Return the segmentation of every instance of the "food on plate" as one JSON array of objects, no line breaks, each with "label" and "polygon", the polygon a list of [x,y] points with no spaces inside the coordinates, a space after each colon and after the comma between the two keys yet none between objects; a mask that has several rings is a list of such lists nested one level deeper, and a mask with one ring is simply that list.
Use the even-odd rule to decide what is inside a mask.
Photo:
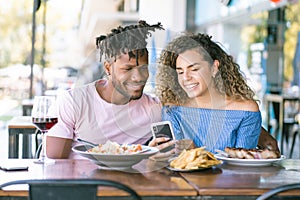
[{"label": "food on plate", "polygon": [[270,150],[268,149],[250,149],[240,148],[226,147],[225,149],[225,153],[231,158],[250,159],[271,159],[280,158],[280,156],[281,156],[279,152]]},{"label": "food on plate", "polygon": [[94,153],[111,154],[115,154],[119,155],[120,154],[128,154],[137,153],[141,151],[142,151],[142,145],[140,144],[130,144],[132,145],[127,144],[123,144],[121,145],[115,142],[109,141],[108,141],[104,144],[100,144],[92,148],[87,150],[87,152]]},{"label": "food on plate", "polygon": [[205,150],[205,147],[199,147],[201,148],[197,148],[188,150],[183,150],[178,157],[171,161],[170,163],[170,167],[177,169],[185,169],[190,170],[202,168],[208,168],[212,166],[220,164],[221,162],[220,160],[216,159],[212,153]]}]

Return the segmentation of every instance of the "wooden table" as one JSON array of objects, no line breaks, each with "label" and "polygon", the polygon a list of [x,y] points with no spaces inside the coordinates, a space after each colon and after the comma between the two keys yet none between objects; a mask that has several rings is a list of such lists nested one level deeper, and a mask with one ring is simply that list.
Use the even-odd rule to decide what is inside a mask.
[{"label": "wooden table", "polygon": [[36,126],[31,122],[31,117],[29,116],[18,116],[13,118],[8,122],[9,142],[9,153],[8,157],[11,158],[18,158],[19,156],[19,148],[20,144],[19,143],[19,138],[21,134],[22,136],[22,158],[33,158],[32,145],[32,134],[35,134],[37,130]]},{"label": "wooden table", "polygon": [[[127,185],[131,187],[143,196],[152,196],[171,197],[173,198],[177,196],[182,197],[192,197],[197,196],[197,191],[184,180],[180,176],[178,173],[174,173],[166,169],[160,169],[164,166],[158,167],[150,162],[145,161],[141,163],[135,168],[131,170],[122,171],[104,170],[100,170],[97,165],[88,160],[81,160],[77,159],[71,160],[56,160],[55,164],[41,165],[43,164],[34,164],[33,160],[27,159],[18,160],[14,159],[15,162],[27,162],[30,170],[21,172],[5,172],[0,170],[0,184],[11,180],[22,179],[49,179],[54,178],[65,179],[69,178],[74,179],[78,178],[97,179],[107,179],[117,181]],[[0,190],[0,198],[6,196],[28,196],[27,188],[16,186],[16,190],[8,190],[6,191]],[[127,193],[111,188],[102,188],[98,195],[103,196],[123,196]],[[155,168],[155,171],[151,170]]]},{"label": "wooden table", "polygon": [[[272,188],[283,185],[300,182],[300,159],[287,159],[282,161],[280,166],[252,167],[243,167],[224,164],[217,168],[208,169],[206,173],[201,172],[195,173],[181,173],[182,177],[195,187],[201,196],[228,196],[235,197],[240,196],[240,199],[245,199],[246,196],[258,196]],[[300,190],[294,190],[284,194],[287,195],[296,195],[300,198]]]},{"label": "wooden table", "polygon": [[[145,160],[138,164],[132,169],[123,171],[103,170],[98,168],[98,166],[88,160],[58,160],[53,164],[34,164],[32,159],[9,159],[0,161],[0,163],[5,162],[26,162],[29,167],[29,171],[15,172],[8,172],[0,171],[0,183],[14,180],[25,179],[69,179],[83,178],[92,179],[107,179],[117,181],[132,187],[144,199],[170,199],[174,200],[179,199],[229,199],[233,198],[254,199],[259,195],[277,186],[298,182],[300,182],[300,159],[288,159],[282,162],[281,166],[257,167],[248,167],[234,166],[223,164],[213,168],[196,172],[186,173],[180,173],[171,171],[165,168],[165,163],[159,165],[149,160]],[[26,187],[14,186],[14,188],[4,190],[0,190],[0,199],[8,196],[22,198],[26,199],[28,192]],[[108,197],[115,196],[123,196],[127,194],[112,188],[101,188],[98,193],[98,196],[104,196]],[[300,189],[283,193],[286,196],[300,197]]]},{"label": "wooden table", "polygon": [[[284,114],[285,116],[285,102],[289,102],[287,101],[294,102],[300,102],[300,97],[295,96],[291,96],[275,94],[265,94],[264,99],[266,107],[266,121],[268,128],[268,132],[270,132],[270,115],[269,108],[271,103],[276,102],[274,103],[279,103],[279,116],[278,127],[278,131],[275,135],[276,140],[279,132],[280,136],[281,134],[280,141],[281,145],[280,146],[280,150],[283,154],[283,148],[284,134],[283,132],[285,123]],[[292,122],[293,124],[294,120],[294,119],[292,119]],[[291,123],[291,122],[285,122],[287,123]]]}]

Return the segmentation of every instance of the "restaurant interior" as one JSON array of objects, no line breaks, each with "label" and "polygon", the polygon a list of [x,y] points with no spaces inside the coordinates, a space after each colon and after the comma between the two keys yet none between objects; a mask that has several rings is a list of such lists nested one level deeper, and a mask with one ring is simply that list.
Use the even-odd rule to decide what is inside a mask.
[{"label": "restaurant interior", "polygon": [[[4,45],[0,54],[0,199],[46,199],[144,199],[148,200],[161,199],[284,199],[300,199],[300,16],[300,1],[296,0],[162,0],[68,0],[64,1],[52,0],[13,1],[8,4],[0,0],[0,16],[8,22],[0,21],[0,25],[4,28],[0,32],[0,43]],[[96,47],[95,38],[108,32],[119,25],[125,26],[136,22],[141,19],[154,23],[161,22],[166,30],[156,31],[148,42],[149,60],[149,78],[144,90],[148,95],[155,96],[155,80],[157,61],[162,50],[168,42],[183,32],[198,32],[210,34],[213,39],[221,44],[225,52],[231,55],[246,78],[248,84],[255,92],[262,118],[262,127],[276,140],[280,153],[277,158],[259,159],[242,159],[231,157],[223,152],[215,155],[197,147],[192,160],[186,161],[186,165],[200,158],[203,165],[191,168],[177,168],[176,161],[183,153],[177,157],[160,162],[150,158],[154,155],[160,153],[158,148],[143,145],[141,152],[118,155],[112,153],[104,154],[87,151],[88,147],[93,148],[95,144],[82,144],[71,149],[80,159],[51,159],[44,157],[43,130],[35,121],[35,112],[33,108],[36,97],[46,96],[49,102],[63,91],[76,88],[105,77],[105,69],[99,58],[99,51]],[[185,151],[187,158],[193,151]],[[58,121],[50,121],[54,124]]]}]

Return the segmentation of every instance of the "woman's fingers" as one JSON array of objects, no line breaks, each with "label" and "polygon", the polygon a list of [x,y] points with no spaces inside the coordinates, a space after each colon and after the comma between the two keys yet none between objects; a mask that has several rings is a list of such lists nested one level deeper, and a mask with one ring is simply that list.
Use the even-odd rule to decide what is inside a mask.
[{"label": "woman's fingers", "polygon": [[154,161],[159,162],[167,161],[175,155],[175,149],[172,149],[172,150],[165,152],[162,153],[162,152],[156,154],[150,157],[150,159]]},{"label": "woman's fingers", "polygon": [[[171,140],[169,141],[168,141],[157,146],[156,147],[160,150],[166,149],[166,148],[170,147],[176,143],[176,141],[175,140]],[[172,150],[174,148],[173,146]]]},{"label": "woman's fingers", "polygon": [[195,148],[195,146],[192,140],[188,139],[183,139],[185,140],[180,140],[176,141],[175,148],[175,149],[176,154],[180,154],[185,148],[187,150]]},{"label": "woman's fingers", "polygon": [[[167,161],[171,158],[176,154],[178,155],[179,154],[185,149],[187,150],[195,148],[195,146],[192,140],[188,139],[181,140],[175,141],[177,140],[169,140],[169,138],[165,138],[161,137],[163,138],[156,138],[152,140],[149,144],[149,146],[152,145],[156,147],[160,150],[160,152],[150,157],[151,160],[156,161]],[[161,144],[158,144],[162,142],[165,142]],[[174,147],[175,145],[175,149]]]},{"label": "woman's fingers", "polygon": [[176,148],[183,149],[190,149],[194,148],[194,144],[192,140],[188,139],[183,139],[185,140],[177,140],[176,143]]}]

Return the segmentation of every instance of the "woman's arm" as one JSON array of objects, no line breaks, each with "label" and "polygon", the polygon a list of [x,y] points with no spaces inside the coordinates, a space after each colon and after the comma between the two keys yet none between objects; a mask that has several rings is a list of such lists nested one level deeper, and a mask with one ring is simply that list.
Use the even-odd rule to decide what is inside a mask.
[{"label": "woman's arm", "polygon": [[174,115],[171,110],[173,109],[168,106],[163,106],[162,111],[162,121],[170,121],[170,123],[171,123],[175,138],[175,140],[179,140],[184,139],[182,134],[180,125],[178,121],[177,121],[175,116]]},{"label": "woman's arm", "polygon": [[258,143],[259,137],[261,130],[261,126],[262,122],[261,113],[259,112],[247,112],[242,121],[237,131],[237,135],[235,147],[238,147],[250,149],[256,148],[256,147]]}]

